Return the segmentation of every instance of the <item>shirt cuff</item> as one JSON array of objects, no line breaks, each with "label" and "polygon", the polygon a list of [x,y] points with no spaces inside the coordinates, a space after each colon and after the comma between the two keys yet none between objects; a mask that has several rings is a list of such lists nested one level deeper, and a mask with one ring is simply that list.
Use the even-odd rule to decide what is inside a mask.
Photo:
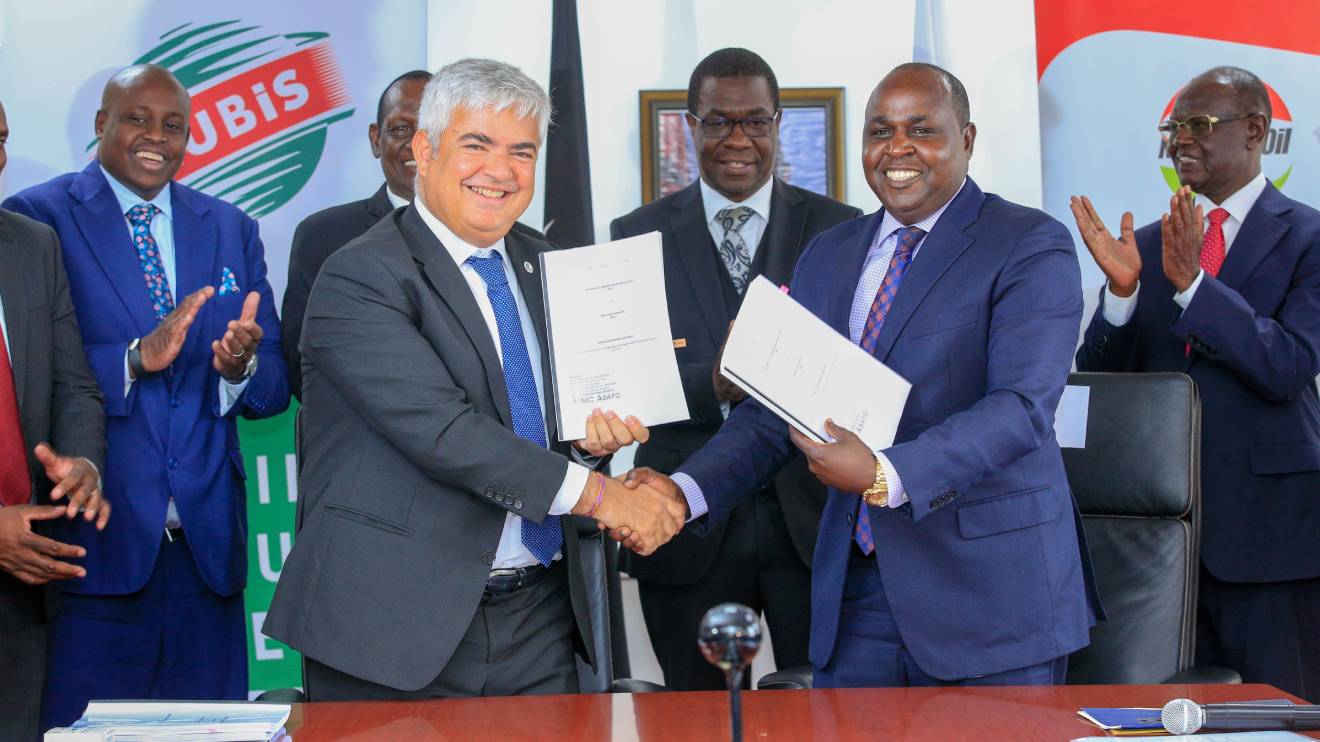
[{"label": "shirt cuff", "polygon": [[220,412],[221,416],[227,415],[229,411],[239,399],[251,378],[245,378],[236,383],[231,382],[221,377],[219,390],[220,396]]},{"label": "shirt cuff", "polygon": [[888,487],[888,507],[897,508],[908,502],[908,497],[903,484],[896,470],[888,458],[882,452],[876,452],[875,455],[883,469]]},{"label": "shirt cuff", "polygon": [[1173,296],[1173,300],[1184,310],[1188,307],[1192,300],[1197,289],[1201,283],[1205,275],[1204,270],[1200,270],[1194,280],[1185,291],[1177,293]]},{"label": "shirt cuff", "polygon": [[1108,283],[1106,283],[1102,304],[1103,317],[1108,324],[1115,327],[1121,327],[1127,324],[1135,313],[1137,298],[1139,294],[1140,283],[1129,297],[1120,297],[1113,293]]},{"label": "shirt cuff", "polygon": [[128,359],[128,351],[126,351],[124,358],[124,388],[123,392],[125,399],[129,394],[134,380],[132,376]]},{"label": "shirt cuff", "polygon": [[682,472],[675,472],[671,478],[674,483],[679,486],[687,502],[689,510],[688,523],[705,515],[708,511],[708,505],[699,485],[688,475]]},{"label": "shirt cuff", "polygon": [[567,515],[580,499],[591,470],[577,462],[569,462],[565,476],[560,488],[551,504],[548,515]]}]

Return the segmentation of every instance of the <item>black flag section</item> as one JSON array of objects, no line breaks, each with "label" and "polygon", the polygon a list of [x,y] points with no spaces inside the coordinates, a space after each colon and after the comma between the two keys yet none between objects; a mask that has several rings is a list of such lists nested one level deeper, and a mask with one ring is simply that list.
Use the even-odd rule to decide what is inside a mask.
[{"label": "black flag section", "polygon": [[547,239],[560,247],[576,247],[595,243],[587,136],[584,90],[576,4],[576,0],[554,0],[549,88],[556,115],[547,137],[545,177],[544,229]]}]

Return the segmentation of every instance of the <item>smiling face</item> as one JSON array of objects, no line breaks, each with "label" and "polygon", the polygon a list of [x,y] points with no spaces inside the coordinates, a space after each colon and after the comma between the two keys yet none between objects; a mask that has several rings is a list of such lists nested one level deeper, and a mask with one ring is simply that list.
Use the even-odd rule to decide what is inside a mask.
[{"label": "smiling face", "polygon": [[912,224],[928,217],[951,199],[957,192],[966,176],[976,134],[974,124],[960,125],[948,88],[937,73],[924,69],[900,68],[881,81],[868,101],[863,139],[863,165],[867,181],[888,212],[904,224]]},{"label": "smiling face", "polygon": [[[688,121],[698,156],[701,178],[711,187],[732,201],[739,202],[751,196],[769,180],[773,173],[777,144],[779,121],[775,120],[768,135],[761,137],[747,137],[742,126],[735,126],[728,136],[721,138],[706,136],[700,123],[689,116]],[[776,113],[769,85],[764,77],[707,77],[701,84],[695,115],[701,119],[722,118],[737,120],[755,116],[771,117]]]},{"label": "smiling face", "polygon": [[418,122],[418,112],[423,91],[427,81],[423,79],[404,79],[391,86],[384,96],[382,121],[369,125],[369,137],[373,156],[380,159],[382,171],[391,192],[411,202],[414,194],[414,182],[416,171],[412,143]]},{"label": "smiling face", "polygon": [[[1192,137],[1185,128],[1180,128],[1170,140],[1167,149],[1181,183],[1219,204],[1245,185],[1260,172],[1261,145],[1268,133],[1268,119],[1263,115],[1212,124],[1210,135],[1199,138]],[[1197,77],[1181,92],[1170,114],[1170,118],[1181,121],[1191,116],[1210,115],[1225,118],[1254,111],[1244,107],[1232,87],[1213,77]]]},{"label": "smiling face", "polygon": [[171,181],[182,164],[188,135],[189,98],[186,91],[173,76],[161,68],[144,66],[123,71],[113,78],[103,94],[102,107],[96,114],[95,129],[99,140],[97,155],[100,162],[111,175],[144,199],[151,200]]},{"label": "smiling face", "polygon": [[432,152],[425,131],[417,130],[412,143],[417,165],[419,194],[427,208],[461,239],[477,248],[485,248],[502,238],[528,206],[533,195],[536,163],[541,143],[538,123],[534,117],[518,118],[513,109],[497,112],[489,108],[478,111],[459,108],[453,112],[436,148]]}]

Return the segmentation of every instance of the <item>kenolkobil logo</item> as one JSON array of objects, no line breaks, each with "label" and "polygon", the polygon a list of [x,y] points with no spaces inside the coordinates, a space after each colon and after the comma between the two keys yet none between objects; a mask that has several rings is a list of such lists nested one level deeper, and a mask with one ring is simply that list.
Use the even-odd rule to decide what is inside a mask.
[{"label": "kenolkobil logo", "polygon": [[160,43],[132,63],[155,63],[170,69],[191,95],[190,135],[185,158],[176,177],[183,183],[237,205],[254,218],[267,215],[289,201],[308,181],[322,158],[328,127],[350,117],[354,113],[326,32],[268,33],[261,26],[232,20],[196,26],[187,23],[162,34]]},{"label": "kenolkobil logo", "polygon": [[[1272,117],[1263,148],[1262,169],[1280,191],[1290,177],[1293,166],[1290,150],[1293,128],[1292,116],[1287,106],[1272,87],[1265,84],[1272,110]],[[1174,167],[1169,162],[1167,143],[1161,140],[1159,144],[1158,157],[1163,178],[1172,191],[1176,191],[1180,183]],[[1169,101],[1159,119],[1160,123],[1169,118],[1181,88]]]}]

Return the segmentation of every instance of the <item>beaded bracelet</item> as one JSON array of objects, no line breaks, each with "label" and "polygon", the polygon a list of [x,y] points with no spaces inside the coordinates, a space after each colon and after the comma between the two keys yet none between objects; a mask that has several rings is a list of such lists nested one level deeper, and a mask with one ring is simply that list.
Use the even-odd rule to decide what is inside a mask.
[{"label": "beaded bracelet", "polygon": [[602,502],[605,489],[605,477],[598,472],[596,472],[596,476],[598,477],[599,485],[595,498],[595,500],[590,510],[585,515],[585,517],[592,517]]}]

